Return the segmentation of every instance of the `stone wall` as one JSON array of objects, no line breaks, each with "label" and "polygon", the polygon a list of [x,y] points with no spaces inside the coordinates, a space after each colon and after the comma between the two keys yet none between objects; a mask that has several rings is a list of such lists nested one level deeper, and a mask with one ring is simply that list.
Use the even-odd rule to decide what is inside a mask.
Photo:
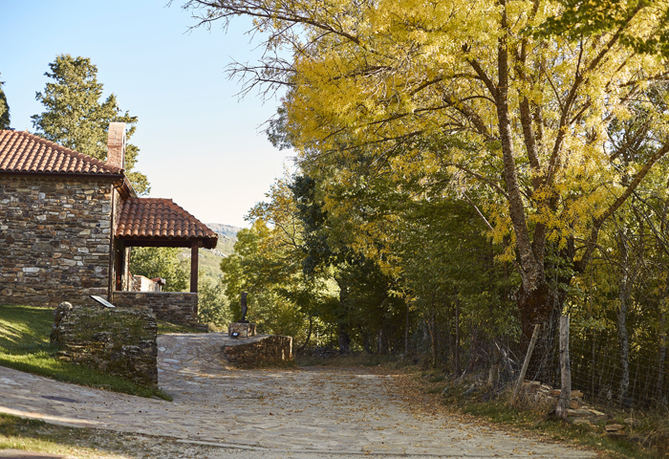
[{"label": "stone wall", "polygon": [[198,297],[197,293],[173,292],[138,292],[114,291],[112,303],[116,306],[129,308],[138,307],[146,307],[153,311],[153,312],[158,319],[178,324],[191,324],[197,321],[196,317]]},{"label": "stone wall", "polygon": [[110,263],[111,225],[111,204],[112,182],[107,178],[75,178],[40,176],[17,176],[0,174],[0,304],[27,304],[41,306],[54,306],[66,300],[76,304],[88,303],[89,294],[107,295]]},{"label": "stone wall", "polygon": [[293,364],[292,341],[292,337],[286,336],[271,335],[267,336],[259,336],[242,340],[239,340],[238,344],[223,346],[223,355],[229,362],[237,366],[250,368],[254,367],[271,366],[281,366]]},{"label": "stone wall", "polygon": [[55,310],[55,318],[51,341],[61,347],[57,355],[63,359],[93,367],[103,372],[127,378],[144,385],[157,386],[157,326],[155,317],[149,310],[141,308],[108,308],[100,306],[73,306],[68,303],[62,303]]}]

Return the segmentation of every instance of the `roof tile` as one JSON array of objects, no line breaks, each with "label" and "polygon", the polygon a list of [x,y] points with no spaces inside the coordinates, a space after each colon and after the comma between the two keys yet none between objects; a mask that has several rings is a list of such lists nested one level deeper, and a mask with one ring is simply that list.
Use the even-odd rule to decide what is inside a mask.
[{"label": "roof tile", "polygon": [[97,159],[64,147],[40,137],[24,131],[0,130],[0,172],[44,174],[101,175],[121,175],[123,171],[117,167],[109,165]]},{"label": "roof tile", "polygon": [[144,238],[167,239],[177,241],[183,241],[195,239],[202,239],[206,248],[215,248],[218,238],[217,234],[184,209],[170,199],[152,198],[131,198],[123,201],[115,236],[123,238]]}]

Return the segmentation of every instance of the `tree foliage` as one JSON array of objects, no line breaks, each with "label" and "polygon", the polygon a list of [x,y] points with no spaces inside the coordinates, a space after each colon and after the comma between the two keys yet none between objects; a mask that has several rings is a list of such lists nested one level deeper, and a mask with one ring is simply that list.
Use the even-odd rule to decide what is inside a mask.
[{"label": "tree foliage", "polygon": [[[651,5],[652,0],[600,0],[596,1],[580,0],[561,0],[562,7],[556,15],[547,17],[546,21],[533,32],[545,36],[565,35],[574,40],[615,30],[626,23],[630,18]],[[621,42],[637,52],[647,54],[659,54],[669,58],[669,6],[665,3],[659,2],[653,9],[656,21],[646,24],[652,28],[651,32],[643,37],[623,30],[620,34]]]},{"label": "tree foliage", "polygon": [[[565,9],[559,1],[462,3],[456,0],[432,3],[417,2],[299,1],[227,1],[215,3],[192,1],[190,7],[204,7],[203,22],[239,15],[254,16],[256,29],[268,33],[266,58],[260,65],[239,69],[250,73],[251,85],[267,81],[290,88],[283,105],[287,119],[287,132],[305,161],[330,163],[360,155],[369,157],[368,164],[388,164],[394,172],[418,167],[428,176],[432,170],[449,169],[457,179],[456,191],[488,189],[486,212],[493,238],[509,242],[508,260],[515,259],[521,280],[519,300],[525,331],[531,323],[546,321],[556,297],[561,304],[564,295],[551,290],[547,278],[547,257],[552,249],[580,272],[586,267],[596,247],[600,228],[626,201],[656,162],[669,152],[664,112],[648,120],[654,136],[647,141],[652,153],[638,158],[623,171],[619,164],[620,153],[607,138],[608,126],[617,118],[630,116],[631,101],[653,107],[644,89],[666,73],[660,57],[637,53],[624,44],[621,36],[648,41],[661,22],[667,2],[641,3],[617,21],[576,40],[568,34],[546,38],[531,32]],[[444,136],[460,138],[461,146],[433,149]],[[337,169],[337,181],[348,185],[356,178],[350,170]],[[288,49],[294,58],[291,62],[280,58],[279,49]]]},{"label": "tree foliage", "polygon": [[10,114],[9,107],[6,96],[2,87],[4,82],[0,81],[0,129],[9,129],[10,125]]},{"label": "tree foliage", "polygon": [[202,280],[198,288],[198,320],[202,323],[214,325],[215,328],[221,328],[227,326],[232,320],[231,315],[224,292],[224,287],[221,281]]},{"label": "tree foliage", "polygon": [[[669,94],[667,90],[666,29],[669,1],[621,0],[591,2],[578,0],[484,1],[230,0],[211,2],[193,0],[186,3],[205,25],[239,16],[253,17],[253,30],[267,37],[262,61],[233,68],[252,88],[285,93],[267,134],[275,146],[296,148],[298,172],[286,185],[293,193],[271,194],[261,209],[286,208],[298,230],[293,249],[274,259],[274,269],[329,277],[337,283],[339,296],[320,317],[339,335],[339,342],[374,350],[429,347],[433,363],[445,360],[460,374],[480,363],[513,368],[511,353],[537,322],[547,324],[538,356],[539,368],[555,368],[555,318],[572,313],[577,334],[571,344],[607,350],[589,336],[595,331],[620,350],[620,369],[652,355],[653,391],[666,388],[667,317],[656,299],[666,286],[663,245],[666,240],[667,158],[669,151]],[[639,400],[650,385],[623,383],[615,390],[621,400],[633,392]],[[270,258],[271,246],[248,244],[248,257]],[[278,227],[268,225],[257,241],[272,240]],[[586,353],[584,348],[575,360],[577,369]],[[601,376],[598,391],[609,391]]]},{"label": "tree foliage", "polygon": [[234,319],[238,320],[241,316],[240,299],[242,291],[248,292],[249,320],[257,323],[259,331],[294,336],[301,345],[306,339],[308,316],[300,307],[299,292],[311,290],[305,288],[298,267],[295,263],[285,263],[286,250],[290,250],[285,244],[291,236],[281,234],[282,230],[269,228],[263,220],[257,218],[250,229],[243,229],[237,235],[238,240],[235,244],[235,253],[223,259],[221,263],[226,296],[229,300],[229,308]]},{"label": "tree foliage", "polygon": [[137,275],[142,275],[149,278],[154,278],[159,277],[165,279],[166,283],[164,287],[164,291],[183,291],[187,289],[188,285],[188,272],[178,257],[179,250],[175,248],[156,247],[136,247],[131,250],[130,265],[130,273]]},{"label": "tree foliage", "polygon": [[[64,146],[101,160],[105,160],[107,149],[107,130],[110,122],[125,122],[128,126],[127,135],[128,141],[136,130],[137,117],[121,110],[114,94],[110,94],[107,98],[103,100],[103,85],[97,79],[97,68],[88,58],[71,56],[67,54],[57,56],[49,65],[50,71],[44,74],[51,79],[46,85],[43,92],[36,92],[36,100],[43,104],[45,109],[42,113],[32,116],[33,125],[40,135]],[[146,194],[151,190],[146,176],[133,170],[137,160],[139,149],[136,145],[126,143],[125,168],[128,177],[138,194]]]}]

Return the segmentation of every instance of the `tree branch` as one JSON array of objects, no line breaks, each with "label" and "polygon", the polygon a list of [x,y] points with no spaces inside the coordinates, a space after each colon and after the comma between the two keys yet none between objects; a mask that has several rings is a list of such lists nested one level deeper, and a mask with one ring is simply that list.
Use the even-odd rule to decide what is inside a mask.
[{"label": "tree branch", "polygon": [[587,266],[591,258],[596,245],[599,232],[604,222],[615,213],[636,189],[641,182],[646,176],[654,164],[669,152],[669,140],[662,147],[658,149],[643,167],[638,171],[620,196],[598,217],[593,220],[593,227],[589,236],[585,243],[585,251],[582,257],[575,265],[579,272],[583,272]]}]

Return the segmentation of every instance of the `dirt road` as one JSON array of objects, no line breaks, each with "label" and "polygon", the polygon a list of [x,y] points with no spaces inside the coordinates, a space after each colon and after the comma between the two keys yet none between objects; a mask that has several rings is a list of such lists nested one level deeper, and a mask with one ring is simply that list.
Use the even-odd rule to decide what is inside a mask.
[{"label": "dirt road", "polygon": [[381,375],[354,369],[244,370],[231,370],[220,357],[220,349],[227,338],[219,334],[185,334],[159,336],[159,385],[174,397],[174,402],[142,398],[68,384],[0,367],[0,412],[40,419],[54,423],[165,437],[190,445],[207,447],[208,457],[223,457],[242,454],[246,457],[324,457],[369,455],[374,456],[453,457],[593,457],[592,453],[560,444],[544,443],[518,435],[512,435],[483,426],[468,424],[441,414],[430,415],[414,407],[394,389],[394,375]]}]

